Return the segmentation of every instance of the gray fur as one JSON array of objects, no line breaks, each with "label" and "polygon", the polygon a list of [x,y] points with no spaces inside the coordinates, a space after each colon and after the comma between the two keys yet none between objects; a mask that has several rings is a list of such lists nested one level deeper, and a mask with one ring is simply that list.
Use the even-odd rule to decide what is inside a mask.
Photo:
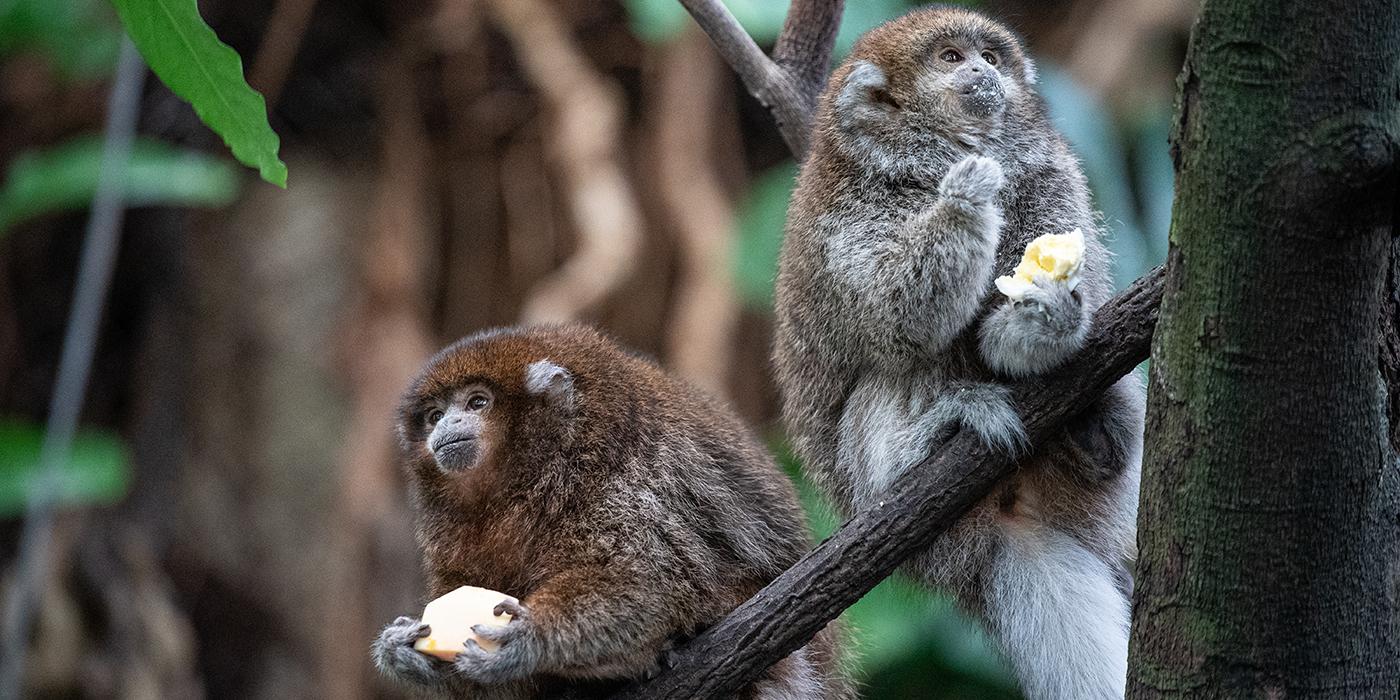
[{"label": "gray fur", "polygon": [[982,358],[993,371],[1008,377],[1023,377],[1041,373],[1056,367],[1080,349],[1089,328],[1089,316],[1077,293],[1065,282],[1036,277],[1033,286],[1021,301],[1006,300],[981,323],[979,330],[979,347]]},{"label": "gray fur", "polygon": [[[844,507],[854,510],[879,497],[891,482],[961,425],[1000,449],[1017,450],[1022,429],[997,382],[1052,370],[1080,349],[1091,313],[1111,294],[1108,258],[1082,172],[1033,91],[1034,68],[1008,30],[972,11],[947,7],[917,11],[864,36],[834,75],[819,105],[813,148],[804,164],[789,212],[777,289],[776,371],[786,424],[810,474]],[[991,624],[1031,698],[1052,698],[1062,678],[1086,678],[1080,697],[1122,696],[1122,679],[1096,655],[1125,648],[1121,591],[1112,578],[1133,551],[1143,400],[1137,377],[1127,377],[1060,436],[1021,458],[1019,471],[920,556],[911,567],[930,584],[948,587]],[[1031,239],[1076,228],[1084,230],[1087,249],[1078,287],[1046,281],[1018,305],[992,289],[992,277],[1012,272]],[[1065,606],[1065,585],[1091,578],[1095,605]],[[953,67],[936,64],[941,41],[960,41],[965,59]],[[1069,629],[1068,637],[1036,639],[1018,633],[1023,630]],[[982,84],[994,69],[997,88]]]}]

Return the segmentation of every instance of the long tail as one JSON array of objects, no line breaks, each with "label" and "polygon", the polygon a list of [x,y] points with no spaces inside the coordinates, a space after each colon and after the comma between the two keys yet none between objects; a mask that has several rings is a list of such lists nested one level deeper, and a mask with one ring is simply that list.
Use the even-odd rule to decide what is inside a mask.
[{"label": "long tail", "polygon": [[1116,700],[1124,697],[1127,670],[1129,606],[1112,569],[1070,536],[1049,528],[1023,528],[1012,526],[1006,529],[1002,548],[993,563],[987,594],[987,621],[1021,681],[1023,691],[1030,700]]}]

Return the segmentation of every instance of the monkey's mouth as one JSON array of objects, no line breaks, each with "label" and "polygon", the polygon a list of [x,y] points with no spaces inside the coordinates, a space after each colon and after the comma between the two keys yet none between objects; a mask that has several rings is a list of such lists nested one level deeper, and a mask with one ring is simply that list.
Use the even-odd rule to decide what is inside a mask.
[{"label": "monkey's mouth", "polygon": [[433,453],[439,467],[445,470],[457,470],[470,467],[475,461],[478,450],[477,439],[471,436],[452,436],[434,446]]},{"label": "monkey's mouth", "polygon": [[979,117],[989,116],[1004,106],[1005,97],[1001,84],[993,77],[987,75],[966,83],[956,90],[957,94],[967,111]]},{"label": "monkey's mouth", "polygon": [[433,452],[439,453],[455,446],[459,446],[465,443],[470,443],[475,441],[475,437],[471,436],[454,436],[439,442],[433,446]]}]

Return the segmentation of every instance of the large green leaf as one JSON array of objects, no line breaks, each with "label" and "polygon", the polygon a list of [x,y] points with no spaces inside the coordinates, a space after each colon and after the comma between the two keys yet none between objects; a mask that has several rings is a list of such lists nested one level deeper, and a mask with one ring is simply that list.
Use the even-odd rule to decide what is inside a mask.
[{"label": "large green leaf", "polygon": [[[67,459],[61,465],[58,498],[61,503],[108,503],[118,500],[126,491],[129,479],[128,461],[123,445],[117,437],[105,431],[83,430],[76,436]],[[36,425],[7,420],[0,422],[0,517],[10,517],[23,512],[38,476],[38,463],[44,432]]]},{"label": "large green leaf", "polygon": [[[99,137],[81,137],[51,149],[24,153],[12,163],[0,188],[0,235],[15,223],[50,212],[81,209],[88,206],[95,190],[102,157],[102,143]],[[222,206],[232,201],[238,190],[238,175],[230,163],[202,154],[181,150],[158,141],[139,138],[133,145],[129,160],[121,173],[127,205],[171,204],[193,206]]]},{"label": "large green leaf", "polygon": [[191,104],[202,121],[221,136],[238,160],[257,169],[264,180],[282,187],[286,186],[287,168],[278,157],[279,139],[268,123],[264,99],[244,81],[241,59],[233,49],[221,42],[199,15],[196,0],[113,0],[124,26],[152,70],[177,95]]}]

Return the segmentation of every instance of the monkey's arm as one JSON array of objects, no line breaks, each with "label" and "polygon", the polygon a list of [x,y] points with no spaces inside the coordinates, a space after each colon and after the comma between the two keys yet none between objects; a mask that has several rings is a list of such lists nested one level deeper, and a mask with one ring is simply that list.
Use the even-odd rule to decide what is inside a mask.
[{"label": "monkey's arm", "polygon": [[1041,276],[1034,279],[1034,287],[1027,292],[1023,300],[1006,300],[983,321],[979,330],[979,346],[982,357],[992,370],[1010,377],[1021,377],[1040,373],[1054,368],[1080,349],[1089,328],[1090,316],[1079,293],[1070,289],[1068,284]]},{"label": "monkey's arm", "polygon": [[[485,652],[473,643],[456,659],[455,668],[460,675],[483,684],[494,684],[541,674],[580,679],[633,678],[654,671],[673,626],[670,613],[684,604],[678,591],[671,591],[654,574],[648,581],[615,564],[572,568],[551,578],[515,606],[502,607],[515,617],[505,628],[477,627],[475,633],[501,643],[497,652]],[[666,570],[658,562],[654,571]]]},{"label": "monkey's arm", "polygon": [[863,341],[874,353],[889,352],[903,357],[911,345],[931,354],[944,351],[975,317],[991,279],[996,250],[1000,237],[1001,215],[994,200],[1004,181],[1001,167],[992,159],[973,155],[955,164],[942,179],[935,203],[893,226],[879,226],[875,231],[858,229],[834,236],[827,253],[827,266],[845,289],[853,290],[851,303],[828,311],[846,316],[852,327],[865,330]]}]

